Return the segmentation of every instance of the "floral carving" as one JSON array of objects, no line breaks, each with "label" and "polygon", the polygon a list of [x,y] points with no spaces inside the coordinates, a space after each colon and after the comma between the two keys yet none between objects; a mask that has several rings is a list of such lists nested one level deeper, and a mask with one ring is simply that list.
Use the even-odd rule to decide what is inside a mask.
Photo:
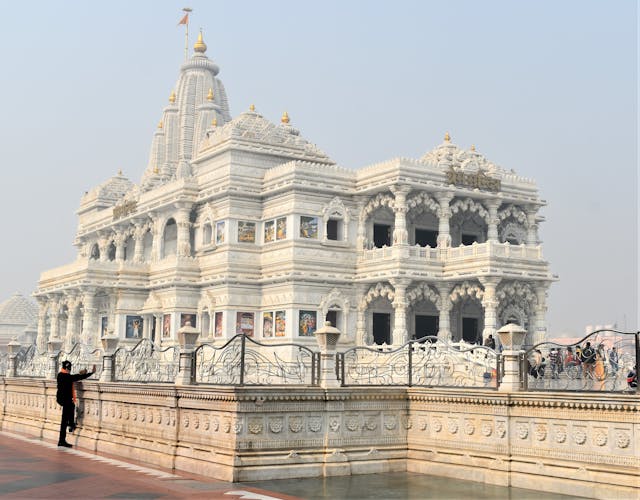
[{"label": "floral carving", "polygon": [[359,427],[359,418],[356,416],[348,416],[345,421],[345,425],[348,430],[351,431],[356,431]]},{"label": "floral carving", "polygon": [[597,431],[594,437],[594,441],[597,446],[602,446],[606,445],[608,439],[606,433],[602,431]]},{"label": "floral carving", "polygon": [[395,415],[386,415],[384,419],[384,427],[388,430],[392,430],[396,429],[397,425],[397,419]]},{"label": "floral carving", "polygon": [[216,417],[215,417],[212,422],[213,427],[213,431],[216,432],[219,430],[220,426],[219,419]]},{"label": "floral carving", "polygon": [[339,429],[340,425],[340,421],[338,417],[332,417],[329,421],[329,427],[332,432],[337,432]]},{"label": "floral carving", "polygon": [[475,424],[473,420],[467,419],[464,426],[464,430],[467,435],[472,435],[475,431]]},{"label": "floral carving", "polygon": [[252,419],[249,419],[248,425],[248,429],[251,434],[258,434],[262,433],[263,427],[262,419],[256,418]]},{"label": "floral carving", "polygon": [[303,420],[301,416],[293,416],[289,418],[289,428],[292,432],[297,433],[301,431],[303,427]]},{"label": "floral carving", "polygon": [[369,417],[365,419],[365,423],[364,426],[367,430],[372,431],[376,430],[377,429],[377,425],[376,418],[374,417]]},{"label": "floral carving", "polygon": [[284,421],[282,417],[277,417],[269,420],[269,430],[272,432],[276,434],[280,433],[283,429],[284,425]]},{"label": "floral carving", "polygon": [[456,434],[458,430],[459,427],[457,419],[450,418],[447,423],[448,431],[452,434]]},{"label": "floral carving", "polygon": [[222,423],[222,429],[224,433],[229,433],[231,429],[231,423],[229,419],[224,419]]},{"label": "floral carving", "polygon": [[535,436],[538,441],[543,441],[546,439],[547,435],[547,429],[545,425],[541,424],[537,424],[535,427],[534,432]]},{"label": "floral carving", "polygon": [[483,422],[481,427],[481,431],[483,436],[488,437],[493,433],[493,427],[491,423],[492,422]]},{"label": "floral carving", "polygon": [[311,432],[317,432],[321,430],[322,426],[322,420],[320,416],[310,416],[308,419],[308,427]]},{"label": "floral carving", "polygon": [[576,429],[573,434],[574,442],[579,445],[585,444],[587,436],[586,432],[582,429]]},{"label": "floral carving", "polygon": [[518,423],[516,427],[516,434],[519,438],[523,440],[527,438],[529,433],[529,429],[528,424],[524,423]]},{"label": "floral carving", "polygon": [[427,421],[426,419],[421,417],[418,422],[419,429],[424,432],[427,428]]},{"label": "floral carving", "polygon": [[622,431],[618,431],[616,435],[616,446],[619,448],[624,449],[628,447],[630,443],[630,435],[627,433]]},{"label": "floral carving", "polygon": [[233,431],[235,434],[239,434],[241,433],[243,428],[243,424],[241,420],[237,419],[234,419],[233,422]]},{"label": "floral carving", "polygon": [[442,423],[440,419],[436,418],[433,420],[432,426],[435,432],[437,433],[441,431],[442,429]]},{"label": "floral carving", "polygon": [[564,427],[557,427],[555,431],[555,441],[560,444],[565,442],[567,437],[566,428]]}]

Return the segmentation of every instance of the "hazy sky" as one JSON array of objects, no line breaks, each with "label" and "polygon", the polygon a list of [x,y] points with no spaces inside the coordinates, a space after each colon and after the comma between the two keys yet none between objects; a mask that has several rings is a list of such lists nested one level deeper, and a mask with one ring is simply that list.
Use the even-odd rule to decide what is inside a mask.
[{"label": "hazy sky", "polygon": [[73,261],[77,210],[81,194],[121,170],[137,183],[146,165],[152,135],[175,82],[183,58],[184,30],[176,25],[186,4],[193,8],[191,30],[204,29],[207,53],[220,67],[234,117],[253,103],[264,116],[276,122],[284,109],[289,112],[293,125],[341,165],[352,169],[400,156],[417,158],[441,142],[446,130],[461,148],[471,145],[501,166],[537,180],[541,197],[548,201],[541,230],[545,257],[560,280],[551,286],[548,316],[550,333],[583,332],[585,325],[617,322],[620,327],[637,330],[638,264],[637,85],[638,27],[637,3],[633,1],[330,1],[209,1],[9,2],[0,0],[4,23],[0,31],[1,101],[0,144],[2,171],[0,206],[4,219],[4,235],[0,252],[0,302],[16,291],[32,293],[41,271]]}]

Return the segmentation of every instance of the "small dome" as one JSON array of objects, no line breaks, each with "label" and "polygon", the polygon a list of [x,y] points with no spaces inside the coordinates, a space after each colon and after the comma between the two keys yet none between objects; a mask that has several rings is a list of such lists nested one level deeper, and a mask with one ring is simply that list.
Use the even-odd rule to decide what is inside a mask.
[{"label": "small dome", "polygon": [[37,321],[38,307],[34,301],[18,293],[16,293],[0,305],[0,325],[29,325],[33,324]]}]

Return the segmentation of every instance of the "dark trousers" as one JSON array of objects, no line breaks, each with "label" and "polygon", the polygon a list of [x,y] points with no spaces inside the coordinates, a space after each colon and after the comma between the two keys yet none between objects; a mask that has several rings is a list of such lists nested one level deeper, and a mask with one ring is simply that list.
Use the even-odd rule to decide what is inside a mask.
[{"label": "dark trousers", "polygon": [[74,422],[75,412],[75,405],[72,401],[68,403],[65,403],[62,407],[62,416],[60,425],[59,438],[59,443],[64,443],[66,440],[66,434],[68,426],[73,428],[75,424]]}]

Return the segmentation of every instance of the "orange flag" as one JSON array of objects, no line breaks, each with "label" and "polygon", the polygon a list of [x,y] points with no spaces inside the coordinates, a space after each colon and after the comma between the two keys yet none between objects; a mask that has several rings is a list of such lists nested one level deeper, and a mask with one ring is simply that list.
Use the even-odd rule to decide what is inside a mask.
[{"label": "orange flag", "polygon": [[178,25],[186,25],[188,24],[188,20],[189,14],[187,14],[189,13],[185,14],[183,18],[179,21]]}]

